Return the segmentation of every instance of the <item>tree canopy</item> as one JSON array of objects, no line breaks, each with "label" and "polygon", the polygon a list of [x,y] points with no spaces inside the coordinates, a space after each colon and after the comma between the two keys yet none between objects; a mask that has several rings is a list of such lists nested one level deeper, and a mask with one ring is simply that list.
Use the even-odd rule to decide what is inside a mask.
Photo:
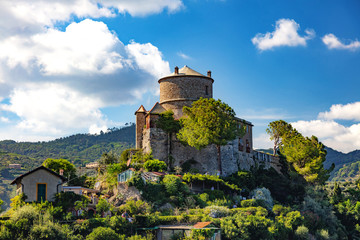
[{"label": "tree canopy", "polygon": [[198,149],[201,149],[211,144],[215,144],[217,146],[218,154],[218,169],[221,173],[221,163],[220,146],[225,145],[230,141],[243,134],[244,130],[235,118],[235,112],[231,107],[219,100],[205,98],[201,98],[193,103],[191,107],[184,106],[183,111],[186,116],[180,119],[182,127],[177,135],[179,140],[185,142],[189,145]]},{"label": "tree canopy", "polygon": [[44,161],[43,166],[44,166],[58,173],[60,173],[60,169],[64,170],[63,176],[68,177],[73,178],[76,174],[76,169],[74,165],[67,160],[65,159],[55,159],[49,158]]},{"label": "tree canopy", "polygon": [[270,122],[266,131],[270,136],[270,140],[274,140],[274,143],[273,153],[275,157],[277,151],[282,144],[282,139],[290,135],[295,135],[299,133],[292,126],[292,125],[282,120],[278,120],[276,121]]},{"label": "tree canopy", "polygon": [[297,172],[304,177],[307,182],[316,183],[324,183],[329,177],[329,172],[332,170],[324,170],[323,163],[326,159],[326,153],[325,146],[314,136],[310,137],[305,137],[289,124],[281,119],[270,123],[267,132],[270,136],[270,140],[274,140],[274,152],[278,147],[281,153],[286,157],[287,162],[289,162],[295,170]]},{"label": "tree canopy", "polygon": [[174,119],[173,115],[175,114],[170,110],[159,114],[160,118],[156,121],[156,125],[159,129],[160,128],[169,134],[178,132],[179,131],[181,127],[179,121]]}]

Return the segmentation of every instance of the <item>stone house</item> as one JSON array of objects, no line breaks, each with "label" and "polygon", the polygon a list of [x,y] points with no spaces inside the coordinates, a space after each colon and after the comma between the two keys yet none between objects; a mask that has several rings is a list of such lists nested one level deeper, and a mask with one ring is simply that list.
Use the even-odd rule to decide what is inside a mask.
[{"label": "stone house", "polygon": [[55,197],[55,194],[61,192],[62,188],[62,184],[68,179],[47,168],[43,166],[34,169],[14,179],[10,184],[16,184],[17,188],[16,191],[18,195],[22,193],[26,194],[26,202],[41,201],[53,201]]},{"label": "stone house", "polygon": [[[178,140],[174,134],[169,141],[168,136],[162,129],[156,127],[156,121],[161,113],[170,110],[174,112],[174,118],[178,119],[183,116],[182,107],[189,106],[201,97],[206,98],[213,98],[213,84],[214,80],[211,76],[211,71],[208,71],[206,76],[201,74],[186,66],[180,69],[175,67],[175,72],[158,80],[160,87],[160,101],[155,104],[151,110],[147,111],[142,104],[135,113],[136,119],[136,148],[142,149],[146,153],[152,152],[153,157],[168,163],[170,154],[172,158],[172,166],[181,166],[187,163],[191,163],[192,167],[198,169],[201,173],[218,174],[217,153],[216,146],[212,145],[208,146],[201,151],[189,146],[185,146]],[[267,169],[271,166],[277,167],[278,160],[273,157],[268,161],[264,161],[263,153],[253,150],[252,123],[240,118],[236,118],[240,125],[245,125],[246,129],[245,136],[229,141],[227,145],[221,147],[222,171],[222,175],[229,175],[241,169],[249,170],[252,165],[263,164]]]}]

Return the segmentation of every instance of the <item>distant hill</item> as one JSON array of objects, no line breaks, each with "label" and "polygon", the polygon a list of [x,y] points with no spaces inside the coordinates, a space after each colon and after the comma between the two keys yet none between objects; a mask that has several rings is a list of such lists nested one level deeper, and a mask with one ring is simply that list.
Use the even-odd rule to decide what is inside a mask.
[{"label": "distant hill", "polygon": [[108,132],[96,135],[90,134],[78,134],[46,142],[16,142],[12,140],[8,140],[0,141],[0,160],[1,166],[6,166],[10,163],[20,163],[26,168],[31,168],[42,163],[46,158],[62,158],[67,159],[76,165],[81,166],[89,162],[98,160],[104,152],[113,151],[120,154],[123,150],[135,146],[135,124],[130,124],[132,125],[121,128],[113,128],[108,130]]},{"label": "distant hill", "polygon": [[[324,162],[324,166],[325,168],[329,168],[333,162],[335,164],[335,168],[331,174],[329,181],[330,180],[336,180],[332,178],[336,177],[337,182],[338,181],[345,180],[349,178],[353,178],[354,176],[359,174],[359,173],[355,171],[357,164],[353,165],[351,164],[358,162],[356,161],[360,161],[360,150],[356,150],[348,153],[347,154],[340,152],[328,147],[326,147],[327,152],[326,161]],[[344,166],[346,169],[341,170]]]},{"label": "distant hill", "polygon": [[333,177],[332,180],[335,181],[350,181],[357,180],[360,176],[360,161],[355,161],[357,162],[348,163],[344,165],[339,170],[335,172]]}]

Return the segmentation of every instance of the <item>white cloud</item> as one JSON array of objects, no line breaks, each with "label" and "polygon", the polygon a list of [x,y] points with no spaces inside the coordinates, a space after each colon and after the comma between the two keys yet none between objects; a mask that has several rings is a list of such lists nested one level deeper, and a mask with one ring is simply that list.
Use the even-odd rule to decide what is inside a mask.
[{"label": "white cloud", "polygon": [[104,0],[100,3],[109,8],[115,8],[122,13],[127,12],[133,16],[143,16],[158,13],[163,11],[163,9],[167,9],[171,13],[175,12],[183,8],[183,4],[181,0],[135,0],[137,1],[131,0]]},{"label": "white cloud", "polygon": [[103,125],[107,122],[105,118],[99,109],[102,105],[102,100],[83,95],[76,91],[58,84],[36,84],[13,90],[10,99],[10,103],[2,106],[2,109],[16,114],[20,118],[20,122],[16,125],[18,129],[30,130],[37,133],[48,133],[51,135],[56,135],[65,132],[70,132],[75,129],[87,129],[94,124]]},{"label": "white cloud", "polygon": [[183,4],[181,0],[93,0],[30,0],[2,0],[0,3],[0,15],[2,19],[0,22],[0,38],[6,36],[17,34],[26,34],[38,32],[45,26],[51,27],[58,22],[64,22],[69,21],[75,16],[81,19],[86,18],[114,17],[118,13],[128,13],[133,16],[145,16],[151,14],[159,13],[166,9],[171,13],[179,10],[183,8]]},{"label": "white cloud", "polygon": [[330,111],[327,111],[319,113],[318,117],[322,119],[334,119],[347,120],[351,120],[360,121],[360,102],[353,102],[355,103],[344,104],[346,105],[338,104],[333,105],[330,107]]},{"label": "white cloud", "polygon": [[[5,111],[9,113],[10,119],[10,124],[17,124],[11,132],[4,128],[0,129],[2,138],[12,136],[18,140],[34,140],[39,137],[44,140],[81,131],[97,132],[114,123],[108,121],[102,112],[102,108],[135,102],[141,98],[144,93],[158,94],[158,88],[157,79],[170,73],[169,63],[163,59],[161,51],[155,46],[150,43],[139,43],[132,41],[127,45],[122,43],[115,33],[109,29],[105,23],[85,18],[113,17],[119,14],[128,13],[133,16],[143,16],[161,12],[165,10],[171,13],[181,9],[183,5],[181,0],[143,0],[139,1],[121,0],[54,0],[50,1],[40,0],[21,0],[15,1],[5,0],[0,2],[0,105],[0,115]],[[79,22],[72,22],[75,18]],[[7,121],[3,117],[0,121]]]},{"label": "white cloud", "polygon": [[294,127],[304,135],[309,136],[314,135],[318,137],[325,145],[342,152],[348,152],[360,149],[360,123],[356,122],[349,126],[345,126],[335,121],[336,120],[345,120],[360,121],[360,102],[353,102],[355,103],[344,104],[346,105],[339,104],[335,104],[331,106],[329,111],[319,113],[317,120],[305,121],[299,121],[291,123]]},{"label": "white cloud", "polygon": [[123,45],[115,35],[111,33],[104,23],[86,19],[79,23],[73,23],[68,26],[64,32],[51,28],[47,29],[46,32],[37,34],[26,40],[19,36],[11,37],[0,43],[0,48],[1,56],[7,63],[10,68],[15,68],[18,64],[25,68],[29,68],[36,64],[42,73],[48,75],[71,74],[76,74],[80,72],[93,73],[112,73],[118,69],[123,68],[127,63],[117,51],[116,53],[116,48],[124,48]]},{"label": "white cloud", "polygon": [[0,121],[5,123],[9,123],[10,121],[10,119],[5,117],[0,117]]},{"label": "white cloud", "polygon": [[340,49],[355,50],[360,49],[360,41],[357,40],[353,41],[349,41],[349,43],[347,44],[342,43],[334,34],[326,34],[322,39],[323,43],[329,48],[327,49]]},{"label": "white cloud", "polygon": [[324,143],[327,146],[337,150],[345,153],[359,149],[360,149],[360,124],[354,124],[349,127],[346,127],[333,121],[321,120],[314,120],[312,121],[300,121],[291,123],[295,128],[305,136],[309,136],[314,135],[318,137],[320,141]]},{"label": "white cloud", "polygon": [[162,57],[162,53],[158,49],[158,48],[149,43],[145,44],[141,44],[131,41],[125,48],[131,60],[134,60],[138,66],[140,68],[149,73],[153,76],[157,78],[170,74],[170,68],[168,62],[163,61]]},{"label": "white cloud", "polygon": [[270,139],[269,135],[267,134],[261,134],[259,135],[253,139],[254,147],[256,149],[266,149],[273,148],[274,144]]},{"label": "white cloud", "polygon": [[303,120],[291,123],[294,127],[304,135],[307,136],[315,135],[319,138],[324,139],[332,138],[332,137],[337,135],[346,134],[348,130],[345,126],[339,124],[334,121],[315,120],[307,121],[301,121]]},{"label": "white cloud", "polygon": [[191,58],[191,57],[181,52],[178,52],[177,55],[186,60],[192,59]]},{"label": "white cloud", "polygon": [[315,36],[315,32],[309,29],[305,30],[306,36],[300,36],[298,32],[300,26],[294,20],[290,19],[279,19],[276,23],[275,30],[272,32],[268,32],[265,34],[258,33],[253,39],[252,37],[252,43],[260,50],[267,50],[271,49],[275,47],[286,46],[292,46],[290,47],[299,46],[306,46],[306,41],[314,37]]},{"label": "white cloud", "polygon": [[[116,104],[133,102],[141,97],[144,92],[158,93],[157,79],[170,73],[169,63],[163,60],[162,53],[150,43],[142,44],[133,41],[126,46],[117,38],[116,34],[110,31],[104,23],[87,19],[77,23],[71,23],[64,32],[52,28],[26,39],[16,36],[0,42],[0,67],[3,71],[4,86],[0,91],[0,97],[7,97],[12,88],[30,82],[37,82],[41,83],[48,82],[61,84],[74,89],[85,94],[93,95],[112,105]],[[1,66],[1,60],[5,65]]]}]

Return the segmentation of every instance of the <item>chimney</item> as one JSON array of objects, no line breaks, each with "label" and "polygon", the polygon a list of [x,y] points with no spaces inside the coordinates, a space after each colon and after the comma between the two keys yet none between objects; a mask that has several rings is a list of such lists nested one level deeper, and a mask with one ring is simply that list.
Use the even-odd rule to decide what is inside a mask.
[{"label": "chimney", "polygon": [[59,170],[59,175],[63,176],[64,170],[62,169]]},{"label": "chimney", "polygon": [[207,73],[207,76],[211,78],[211,72],[210,69]]},{"label": "chimney", "polygon": [[175,74],[179,74],[179,69],[176,65],[175,70]]}]

